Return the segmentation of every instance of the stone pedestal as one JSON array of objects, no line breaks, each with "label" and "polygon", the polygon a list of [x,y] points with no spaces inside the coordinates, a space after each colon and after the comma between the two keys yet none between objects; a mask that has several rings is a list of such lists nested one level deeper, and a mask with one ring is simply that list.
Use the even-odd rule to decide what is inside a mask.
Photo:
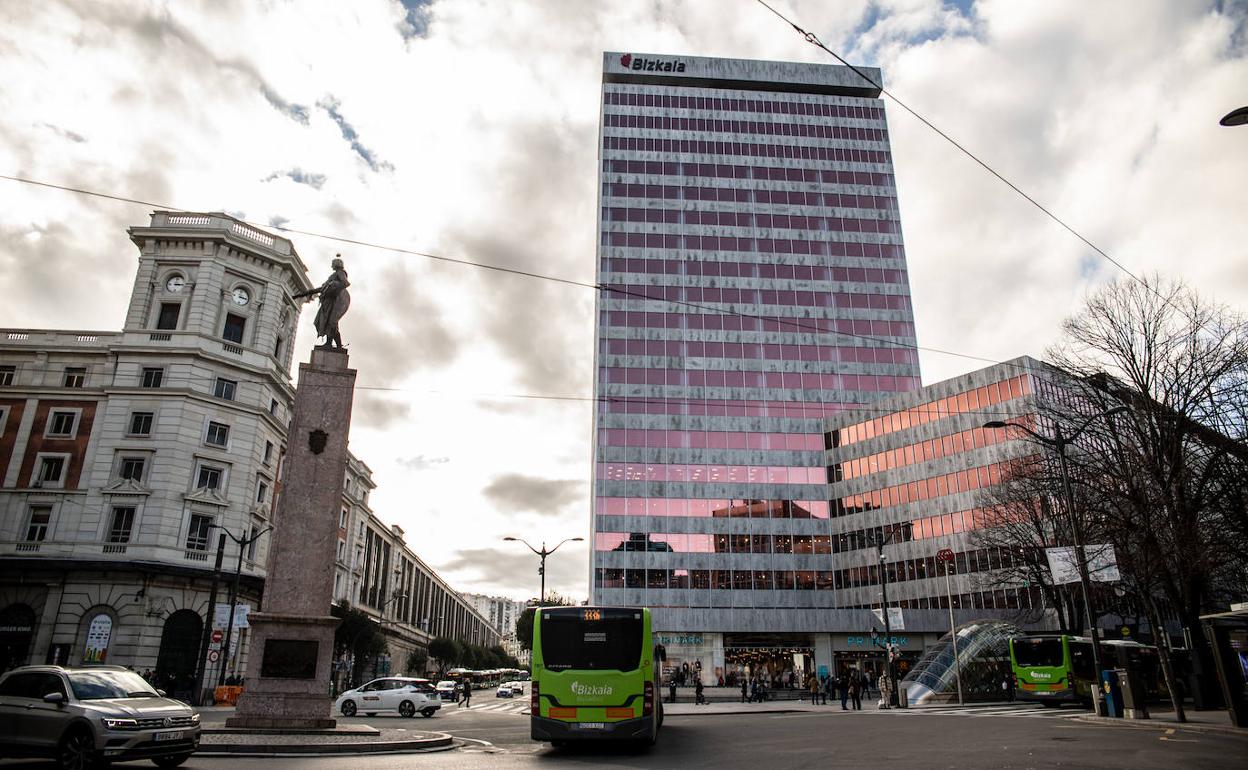
[{"label": "stone pedestal", "polygon": [[322,729],[335,727],[329,690],[334,634],[339,621],[328,613],[333,599],[333,578],[355,376],[344,350],[314,349],[310,363],[301,365],[272,537],[261,611],[250,614],[251,642],[244,691],[226,727],[258,729]]}]

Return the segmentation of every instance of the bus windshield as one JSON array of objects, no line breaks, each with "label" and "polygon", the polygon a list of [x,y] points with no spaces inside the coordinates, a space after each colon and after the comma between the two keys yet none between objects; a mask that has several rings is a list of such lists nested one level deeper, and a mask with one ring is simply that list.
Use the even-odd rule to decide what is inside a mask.
[{"label": "bus windshield", "polygon": [[632,671],[638,668],[643,647],[643,622],[639,613],[619,614],[604,612],[599,620],[585,620],[577,613],[545,613],[541,621],[541,653],[543,666],[551,671],[573,670],[609,670]]},{"label": "bus windshield", "polygon": [[1056,667],[1065,665],[1061,638],[1031,638],[1017,637],[1013,639],[1014,660],[1018,666],[1027,667]]}]

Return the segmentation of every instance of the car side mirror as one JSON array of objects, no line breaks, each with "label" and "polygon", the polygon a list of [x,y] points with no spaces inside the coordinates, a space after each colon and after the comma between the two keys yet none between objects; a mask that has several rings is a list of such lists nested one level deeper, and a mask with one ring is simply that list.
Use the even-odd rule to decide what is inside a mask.
[{"label": "car side mirror", "polygon": [[157,689],[156,692],[160,697],[166,697],[167,693],[163,690],[161,689]]},{"label": "car side mirror", "polygon": [[65,701],[65,695],[59,692],[53,692],[43,695],[43,701],[47,703],[59,705],[63,704]]}]

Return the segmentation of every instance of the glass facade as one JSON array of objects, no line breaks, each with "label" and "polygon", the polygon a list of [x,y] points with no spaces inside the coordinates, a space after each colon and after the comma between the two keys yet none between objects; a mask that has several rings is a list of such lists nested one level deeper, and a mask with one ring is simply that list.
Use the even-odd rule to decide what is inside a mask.
[{"label": "glass facade", "polygon": [[[826,417],[920,385],[908,281],[883,103],[847,67],[607,53],[604,60],[600,137],[600,186],[596,355],[592,602],[653,607],[664,630],[741,631],[680,619],[681,608],[733,607],[763,610],[798,606],[834,608],[834,572],[823,426]],[[816,630],[780,627],[765,619],[748,630]]]}]

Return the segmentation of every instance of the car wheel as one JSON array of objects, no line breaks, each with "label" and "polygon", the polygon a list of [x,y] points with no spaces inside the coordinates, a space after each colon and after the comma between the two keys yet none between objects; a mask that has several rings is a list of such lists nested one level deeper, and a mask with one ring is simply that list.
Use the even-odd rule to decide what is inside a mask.
[{"label": "car wheel", "polygon": [[61,740],[57,748],[56,758],[58,766],[64,770],[88,770],[96,766],[96,754],[93,735],[89,730],[79,728],[71,730]]},{"label": "car wheel", "polygon": [[425,718],[431,718],[436,711],[436,709],[430,708],[426,708],[419,713]]},{"label": "car wheel", "polygon": [[153,763],[157,766],[163,768],[171,768],[179,766],[186,762],[189,758],[191,754],[182,754],[169,756],[153,758]]},{"label": "car wheel", "polygon": [[350,717],[355,716],[357,712],[356,704],[351,700],[346,700],[340,705],[340,710],[343,716]]},{"label": "car wheel", "polygon": [[415,716],[416,710],[414,704],[410,701],[404,700],[406,701],[401,702],[398,709],[400,715],[405,718],[411,718]]}]

